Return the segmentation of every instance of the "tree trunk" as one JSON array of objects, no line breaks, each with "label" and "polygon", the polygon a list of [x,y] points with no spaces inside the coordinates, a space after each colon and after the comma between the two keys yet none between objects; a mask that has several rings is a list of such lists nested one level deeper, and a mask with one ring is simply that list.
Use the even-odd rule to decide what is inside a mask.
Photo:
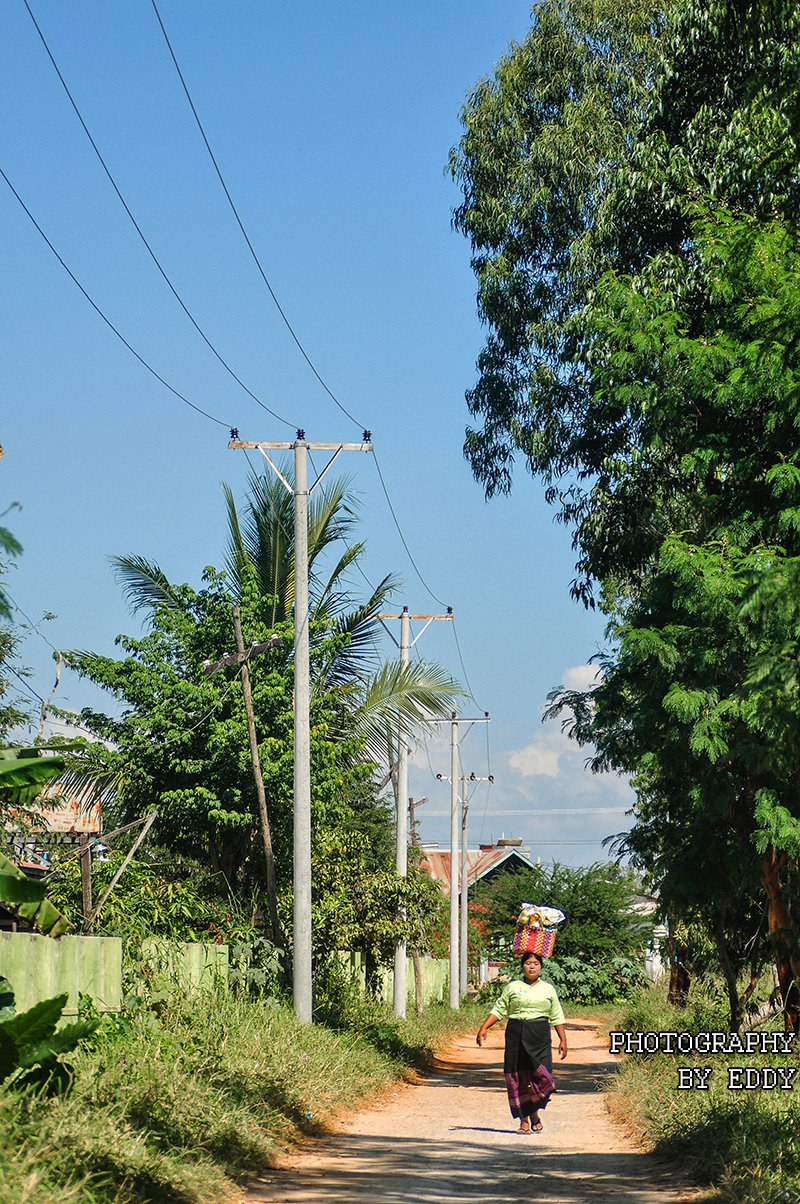
[{"label": "tree trunk", "polygon": [[424,1010],[423,1000],[422,981],[419,951],[415,947],[412,951],[412,957],[414,973],[416,1011],[418,1015],[422,1015]]},{"label": "tree trunk", "polygon": [[670,979],[668,993],[668,1002],[674,1006],[685,1007],[687,1002],[691,983],[691,976],[688,968],[690,951],[683,943],[679,942],[670,927],[668,938],[668,945],[670,964]]},{"label": "tree trunk", "polygon": [[730,1021],[730,1032],[738,1031],[740,1020],[740,1005],[736,972],[731,963],[729,955],[725,936],[721,906],[718,907],[715,913],[714,926],[714,937],[719,961],[726,983],[729,1001]]},{"label": "tree trunk", "polygon": [[369,948],[366,948],[364,952],[365,980],[365,986],[366,992],[371,998],[376,999],[378,992],[378,964],[376,959]]},{"label": "tree trunk", "polygon": [[797,989],[800,976],[800,962],[795,951],[797,947],[797,934],[789,912],[781,872],[786,862],[786,855],[770,845],[766,851],[762,881],[768,900],[768,927],[774,953],[775,964],[780,992],[783,1000],[785,1029],[797,1035],[800,1030],[800,994]]}]

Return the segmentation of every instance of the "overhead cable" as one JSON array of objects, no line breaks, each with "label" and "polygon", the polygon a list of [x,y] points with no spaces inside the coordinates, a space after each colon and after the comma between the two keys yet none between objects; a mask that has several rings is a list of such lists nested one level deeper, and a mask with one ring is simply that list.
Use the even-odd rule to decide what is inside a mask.
[{"label": "overhead cable", "polygon": [[453,618],[452,627],[459,659],[464,677],[465,683],[469,692],[468,696],[478,705],[467,674],[455,624],[455,618]]},{"label": "overhead cable", "polygon": [[201,136],[234,217],[262,279],[288,331],[313,374],[326,393],[345,416],[357,426],[363,429],[365,425],[357,420],[338,399],[322,377],[307,352],[279,301],[248,235],[216,159],[187,85],[155,1],[151,0],[155,14],[177,73]]},{"label": "overhead cable", "polygon": [[381,485],[393,520],[406,553],[421,583],[430,596],[441,606],[447,605],[433,592],[422,575],[412,555],[402,531],[389,495],[376,453],[373,446],[372,452]]},{"label": "overhead cable", "polygon": [[52,643],[39,629],[4,586],[4,592],[16,611],[20,613],[27,621],[33,631],[42,638],[55,653],[60,654],[60,650],[55,647]]},{"label": "overhead cable", "polygon": [[4,670],[8,670],[17,678],[25,689],[39,701],[43,705],[47,704],[40,694],[28,684],[25,678],[11,665],[6,662],[4,666]]},{"label": "overhead cable", "polygon": [[221,426],[232,429],[232,424],[217,418],[193,403],[170,384],[137,352],[95,302],[62,258],[18,193],[1,167],[0,174],[14,196],[46,244],[64,269],[92,307],[117,337],[143,366],[176,397],[197,412]]},{"label": "overhead cable", "polygon": [[27,0],[23,1],[57,75],[85,133],[111,185],[138,235],[168,287],[193,326],[220,363],[243,390],[263,409],[278,421],[289,427],[296,427],[295,423],[288,421],[269,407],[258,398],[239,377],[207,336],[183,300],[154,251],[124,198],[77,105]]}]

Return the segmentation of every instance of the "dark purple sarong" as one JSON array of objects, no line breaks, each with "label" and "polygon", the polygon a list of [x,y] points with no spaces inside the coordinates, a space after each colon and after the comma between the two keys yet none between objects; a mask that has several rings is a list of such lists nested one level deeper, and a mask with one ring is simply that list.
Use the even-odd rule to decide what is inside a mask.
[{"label": "dark purple sarong", "polygon": [[545,1107],[554,1088],[552,1073],[552,1051],[549,1021],[544,1017],[533,1020],[509,1019],[506,1025],[504,1070],[511,1113],[516,1118],[528,1117],[534,1112]]}]

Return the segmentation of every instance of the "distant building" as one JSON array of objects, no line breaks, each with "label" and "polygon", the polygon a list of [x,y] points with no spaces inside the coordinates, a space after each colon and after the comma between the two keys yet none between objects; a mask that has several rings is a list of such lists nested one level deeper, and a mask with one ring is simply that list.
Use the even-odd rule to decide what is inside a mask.
[{"label": "distant building", "polygon": [[[531,847],[523,847],[521,838],[503,838],[492,844],[481,844],[478,849],[469,849],[467,856],[467,887],[471,887],[479,881],[491,881],[501,873],[523,869],[532,869],[536,865],[531,859]],[[440,850],[438,844],[423,844],[420,867],[439,883],[445,896],[449,897],[451,880],[450,851]],[[460,853],[456,876],[460,871]]]}]

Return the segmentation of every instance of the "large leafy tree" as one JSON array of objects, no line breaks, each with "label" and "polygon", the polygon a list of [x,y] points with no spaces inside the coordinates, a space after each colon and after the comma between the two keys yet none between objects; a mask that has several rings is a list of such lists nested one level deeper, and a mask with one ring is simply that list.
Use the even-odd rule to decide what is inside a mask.
[{"label": "large leafy tree", "polygon": [[632,873],[613,864],[574,868],[557,864],[503,873],[493,880],[477,884],[470,901],[470,911],[479,950],[492,949],[494,957],[511,958],[511,938],[523,899],[561,908],[567,919],[559,926],[553,958],[545,964],[545,977],[556,986],[563,999],[584,1003],[609,1001],[627,996],[644,980],[642,951],[651,938],[652,926],[635,909],[636,886]]},{"label": "large leafy tree", "polygon": [[[759,630],[741,614],[743,580],[765,572],[778,542],[790,556],[798,555],[798,253],[800,53],[797,5],[673,4],[657,20],[638,8],[557,0],[536,8],[531,35],[476,92],[464,112],[466,133],[452,163],[466,190],[456,221],[473,241],[482,313],[492,328],[469,405],[484,427],[468,432],[466,450],[488,492],[508,487],[515,454],[545,480],[562,519],[572,524],[579,565],[574,591],[592,605],[598,596],[612,623],[603,684],[591,697],[562,693],[555,704],[575,711],[574,735],[597,746],[596,765],[633,773],[638,794],[637,821],[627,841],[673,906],[698,909],[714,933],[736,1020],[741,1002],[734,987],[743,947],[758,942],[763,902],[787,997],[797,973],[798,930],[787,902],[796,865],[781,816],[798,814],[796,741],[773,748],[777,725],[765,719],[765,687],[752,672],[788,636],[765,614]],[[585,131],[584,153],[576,154],[569,135],[596,93],[594,109],[603,131]],[[573,171],[586,198],[581,209],[572,187]]]},{"label": "large leafy tree", "polygon": [[470,239],[479,287],[477,306],[490,332],[478,362],[479,381],[467,397],[471,413],[484,424],[468,431],[465,449],[476,475],[489,494],[510,489],[514,459],[519,456],[552,484],[573,473],[579,458],[579,418],[588,401],[582,366],[575,363],[575,341],[569,320],[582,311],[592,288],[608,266],[620,266],[622,249],[614,244],[618,221],[615,181],[620,165],[626,161],[644,119],[657,67],[663,7],[633,0],[549,0],[534,7],[531,32],[499,62],[493,78],[480,81],[461,112],[465,133],[450,159],[451,172],[463,187],[464,200],[455,213],[455,225]]},{"label": "large leafy tree", "polygon": [[[488,492],[509,488],[515,455],[546,480],[565,520],[575,524],[586,573],[597,578],[616,567],[600,539],[611,542],[619,565],[627,567],[658,551],[659,515],[685,471],[675,437],[689,438],[699,418],[698,443],[715,433],[713,418],[702,405],[665,414],[665,399],[653,406],[653,394],[665,377],[620,379],[613,397],[597,378],[597,367],[617,350],[608,340],[609,289],[621,277],[645,308],[655,282],[677,310],[675,330],[708,338],[719,299],[712,296],[715,281],[698,262],[697,201],[721,202],[758,217],[794,218],[798,199],[796,93],[753,91],[766,59],[784,79],[797,78],[797,41],[789,27],[775,43],[742,50],[724,40],[720,10],[576,0],[552,0],[535,8],[531,34],[501,62],[493,79],[482,81],[461,114],[466,131],[450,165],[465,191],[454,220],[472,242],[480,313],[491,329],[468,406],[484,425],[468,432],[465,452]],[[633,528],[631,506],[637,511],[639,539],[632,549],[619,545],[613,527]],[[630,329],[620,339],[630,348]]]}]

